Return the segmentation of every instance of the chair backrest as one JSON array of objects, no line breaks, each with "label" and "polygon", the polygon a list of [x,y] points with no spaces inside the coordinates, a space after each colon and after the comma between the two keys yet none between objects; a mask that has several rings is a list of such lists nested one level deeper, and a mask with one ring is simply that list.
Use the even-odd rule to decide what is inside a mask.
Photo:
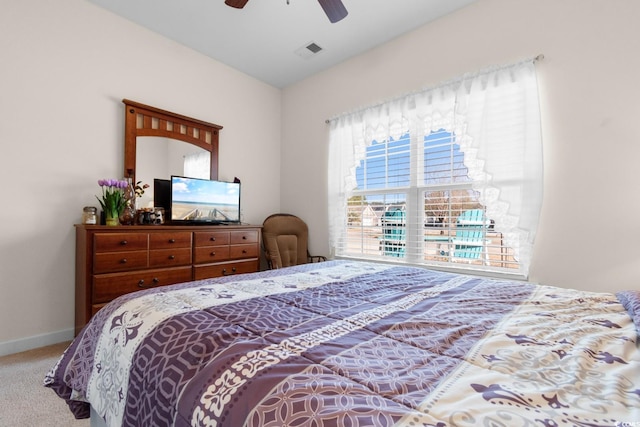
[{"label": "chair backrest", "polygon": [[382,235],[380,239],[381,248],[385,256],[404,257],[405,255],[406,237],[406,214],[403,208],[397,207],[393,207],[385,211],[381,219],[382,229]]},{"label": "chair backrest", "polygon": [[457,258],[478,259],[482,255],[485,243],[485,232],[486,234],[484,210],[480,209],[466,210],[457,218],[456,227],[455,247],[453,256]]},{"label": "chair backrest", "polygon": [[262,238],[265,251],[265,255],[271,268],[279,268],[308,263],[308,228],[305,222],[298,217],[290,214],[280,213],[271,215],[264,220],[262,231]]}]

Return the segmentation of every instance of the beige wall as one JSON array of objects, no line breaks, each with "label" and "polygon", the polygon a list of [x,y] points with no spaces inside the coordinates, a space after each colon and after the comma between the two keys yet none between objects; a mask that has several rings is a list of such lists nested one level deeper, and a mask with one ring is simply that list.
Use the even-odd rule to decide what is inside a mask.
[{"label": "beige wall", "polygon": [[74,223],[79,223],[83,205],[97,205],[98,179],[123,176],[123,97],[222,125],[220,140],[220,178],[231,180],[237,175],[243,182],[243,211],[246,222],[260,223],[269,214],[279,209],[279,155],[281,120],[281,91],[183,47],[83,0],[48,1],[44,0],[0,0],[0,177],[2,185],[0,211],[0,355],[71,338],[74,312]]},{"label": "beige wall", "polygon": [[640,194],[637,163],[640,156],[640,88],[640,58],[638,54],[640,3],[636,0],[480,0],[474,4],[358,57],[283,90],[283,127],[281,187],[283,210],[298,214],[310,224],[312,252],[328,252],[326,200],[326,165],[328,129],[324,119],[495,64],[506,64],[542,53],[546,58],[538,65],[543,127],[545,172],[545,196],[530,278],[541,283],[597,291],[640,289],[640,221],[636,218],[640,208]]}]

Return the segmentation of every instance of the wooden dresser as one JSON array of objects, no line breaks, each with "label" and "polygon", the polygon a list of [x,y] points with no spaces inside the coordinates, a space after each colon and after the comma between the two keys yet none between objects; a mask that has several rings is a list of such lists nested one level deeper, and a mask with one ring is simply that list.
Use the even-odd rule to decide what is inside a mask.
[{"label": "wooden dresser", "polygon": [[221,226],[127,226],[113,227],[90,225],[76,225],[76,252],[75,333],[77,334],[95,313],[108,302],[121,295],[143,289],[220,276],[258,271],[260,263],[260,226],[239,225]]}]

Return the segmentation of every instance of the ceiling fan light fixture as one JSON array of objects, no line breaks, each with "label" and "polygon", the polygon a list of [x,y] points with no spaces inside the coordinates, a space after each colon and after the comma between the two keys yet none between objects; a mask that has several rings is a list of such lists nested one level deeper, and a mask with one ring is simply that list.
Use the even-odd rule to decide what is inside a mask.
[{"label": "ceiling fan light fixture", "polygon": [[345,18],[348,14],[348,12],[341,0],[318,0],[325,13],[329,19],[331,23],[335,23]]},{"label": "ceiling fan light fixture", "polygon": [[[326,15],[331,23],[335,23],[345,18],[348,14],[348,12],[341,0],[318,0]],[[234,8],[241,9],[245,6],[248,0],[225,0],[226,5]],[[289,4],[289,0],[287,0],[287,4]]]},{"label": "ceiling fan light fixture", "polygon": [[249,0],[225,0],[225,4],[231,7],[241,9],[245,6],[248,1]]}]

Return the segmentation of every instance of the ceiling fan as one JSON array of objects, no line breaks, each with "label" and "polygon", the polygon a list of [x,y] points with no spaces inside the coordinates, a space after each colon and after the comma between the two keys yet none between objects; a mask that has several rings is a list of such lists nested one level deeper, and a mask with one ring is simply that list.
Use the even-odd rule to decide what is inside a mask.
[{"label": "ceiling fan", "polygon": [[[341,0],[318,0],[324,11],[332,24],[341,20],[347,16],[348,12],[343,4]],[[248,0],[225,0],[225,4],[232,7],[236,8],[241,9],[245,6]],[[287,0],[288,4],[289,0]]]}]

